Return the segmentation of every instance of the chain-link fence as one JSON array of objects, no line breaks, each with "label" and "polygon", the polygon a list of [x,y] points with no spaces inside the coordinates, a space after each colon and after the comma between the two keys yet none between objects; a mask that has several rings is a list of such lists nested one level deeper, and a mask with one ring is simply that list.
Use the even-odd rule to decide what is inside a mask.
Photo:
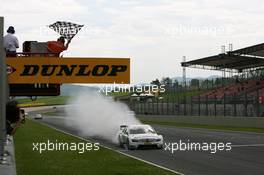
[{"label": "chain-link fence", "polygon": [[230,93],[224,91],[222,97],[216,96],[209,96],[205,93],[217,87],[211,86],[212,87],[206,86],[201,87],[200,82],[197,87],[190,87],[184,88],[180,85],[174,86],[166,86],[166,92],[158,97],[146,98],[130,98],[129,104],[130,108],[138,114],[153,115],[177,115],[200,116],[235,116],[258,117],[262,117],[264,114],[264,107],[260,100],[262,97],[259,92],[260,88],[254,89],[251,88],[251,91],[244,91],[240,93],[230,95]]}]

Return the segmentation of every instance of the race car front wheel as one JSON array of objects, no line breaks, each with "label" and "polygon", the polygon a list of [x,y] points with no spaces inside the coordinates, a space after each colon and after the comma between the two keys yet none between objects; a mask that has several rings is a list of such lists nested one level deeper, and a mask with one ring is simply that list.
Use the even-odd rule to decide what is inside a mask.
[{"label": "race car front wheel", "polygon": [[131,150],[136,149],[129,144],[129,140],[127,140],[127,149],[129,150]]}]

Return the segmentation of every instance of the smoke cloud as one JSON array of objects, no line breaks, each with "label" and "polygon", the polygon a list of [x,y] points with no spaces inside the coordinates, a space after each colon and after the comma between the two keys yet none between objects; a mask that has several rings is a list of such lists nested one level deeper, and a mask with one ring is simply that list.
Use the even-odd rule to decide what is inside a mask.
[{"label": "smoke cloud", "polygon": [[108,140],[112,142],[117,143],[117,134],[119,130],[120,125],[136,124],[140,124],[139,120],[137,120],[134,113],[130,110],[126,104],[119,102],[113,100],[112,98],[102,95],[96,91],[88,91],[79,93],[69,101],[70,105],[66,109],[66,115],[69,120],[66,120],[66,124],[76,129],[83,134],[87,136],[94,137],[99,137]]}]

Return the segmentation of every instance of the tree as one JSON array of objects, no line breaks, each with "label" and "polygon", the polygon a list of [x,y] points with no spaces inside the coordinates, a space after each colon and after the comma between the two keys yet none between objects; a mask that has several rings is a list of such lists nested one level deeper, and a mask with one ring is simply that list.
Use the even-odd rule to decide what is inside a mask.
[{"label": "tree", "polygon": [[171,79],[168,77],[163,77],[161,81],[161,84],[163,84],[167,86],[172,84],[172,79]]},{"label": "tree", "polygon": [[212,86],[212,82],[210,80],[206,79],[202,81],[201,84],[201,88],[204,89],[210,88]]},{"label": "tree", "polygon": [[194,87],[198,87],[199,85],[199,79],[191,79],[190,86]]},{"label": "tree", "polygon": [[175,87],[179,86],[179,83],[177,79],[174,79],[172,83],[173,85],[173,87]]},{"label": "tree", "polygon": [[157,79],[155,80],[154,80],[149,84],[160,86],[161,84],[159,80]]},{"label": "tree", "polygon": [[217,88],[218,87],[222,85],[222,78],[216,78],[214,82],[214,84]]}]

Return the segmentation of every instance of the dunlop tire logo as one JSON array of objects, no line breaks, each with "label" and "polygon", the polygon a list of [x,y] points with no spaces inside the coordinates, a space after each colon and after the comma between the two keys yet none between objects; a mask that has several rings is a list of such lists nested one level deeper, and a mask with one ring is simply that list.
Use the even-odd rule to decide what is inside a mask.
[{"label": "dunlop tire logo", "polygon": [[77,69],[77,73],[75,73],[75,76],[91,76],[89,75],[96,76],[117,76],[117,74],[121,72],[125,72],[127,70],[127,66],[125,65],[110,65],[112,66],[106,65],[97,65],[91,68],[87,65],[41,65],[43,66],[35,65],[24,65],[24,69],[20,76],[35,76],[40,73],[43,76],[53,76],[51,75],[60,76],[72,76]]},{"label": "dunlop tire logo", "polygon": [[130,83],[130,58],[69,58],[47,57],[28,57],[18,58],[20,57],[12,58],[11,57],[6,59],[6,63],[10,68],[8,76],[8,82],[11,84],[18,84],[47,83],[51,84],[74,83]]}]

